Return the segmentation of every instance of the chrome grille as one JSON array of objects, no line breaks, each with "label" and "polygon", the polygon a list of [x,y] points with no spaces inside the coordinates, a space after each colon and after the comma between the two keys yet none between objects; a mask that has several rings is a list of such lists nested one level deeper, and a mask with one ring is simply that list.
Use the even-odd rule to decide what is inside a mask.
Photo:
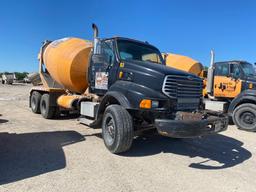
[{"label": "chrome grille", "polygon": [[203,81],[199,78],[187,75],[167,75],[165,78],[162,89],[163,93],[168,96],[168,97],[177,99],[177,108],[180,109],[195,109],[197,108],[200,101],[200,99],[202,95],[202,91]]}]

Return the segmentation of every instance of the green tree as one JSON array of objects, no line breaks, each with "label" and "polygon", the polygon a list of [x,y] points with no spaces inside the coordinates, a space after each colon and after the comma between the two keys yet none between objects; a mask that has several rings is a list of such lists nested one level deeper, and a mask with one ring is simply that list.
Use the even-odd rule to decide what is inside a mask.
[{"label": "green tree", "polygon": [[28,72],[15,72],[16,79],[19,80],[23,80],[28,74]]}]

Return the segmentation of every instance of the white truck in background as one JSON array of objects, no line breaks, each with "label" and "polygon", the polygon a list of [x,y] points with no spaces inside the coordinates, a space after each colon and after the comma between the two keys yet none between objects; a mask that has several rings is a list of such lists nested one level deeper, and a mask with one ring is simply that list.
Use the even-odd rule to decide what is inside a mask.
[{"label": "white truck in background", "polygon": [[5,73],[3,74],[2,75],[2,84],[13,84],[14,80],[16,80],[16,77],[14,73],[7,74]]}]

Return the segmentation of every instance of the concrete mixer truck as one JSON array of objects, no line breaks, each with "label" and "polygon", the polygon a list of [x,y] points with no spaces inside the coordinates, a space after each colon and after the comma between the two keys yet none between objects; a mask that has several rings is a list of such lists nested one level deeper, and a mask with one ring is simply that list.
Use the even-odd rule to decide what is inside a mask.
[{"label": "concrete mixer truck", "polygon": [[227,129],[228,123],[227,117],[221,113],[203,110],[202,93],[202,81],[198,76],[170,68],[165,66],[162,56],[158,49],[148,43],[126,38],[117,37],[109,38],[99,38],[97,25],[93,25],[94,35],[93,42],[75,38],[66,38],[54,41],[46,41],[41,48],[39,55],[39,72],[43,85],[40,87],[33,87],[30,92],[30,107],[34,113],[40,113],[44,118],[49,119],[53,118],[63,110],[72,110],[79,111],[80,115],[80,122],[92,128],[102,128],[102,134],[105,145],[110,152],[115,153],[120,153],[126,151],[131,147],[134,136],[138,135],[141,131],[149,129],[157,129],[158,133],[165,136],[179,138],[196,137],[209,134],[213,134]]}]

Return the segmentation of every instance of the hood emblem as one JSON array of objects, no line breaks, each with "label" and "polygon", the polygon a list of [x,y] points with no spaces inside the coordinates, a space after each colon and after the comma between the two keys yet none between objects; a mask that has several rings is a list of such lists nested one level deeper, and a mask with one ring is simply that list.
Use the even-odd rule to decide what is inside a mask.
[{"label": "hood emblem", "polygon": [[195,78],[192,76],[187,76],[188,81],[189,80],[193,80]]}]

